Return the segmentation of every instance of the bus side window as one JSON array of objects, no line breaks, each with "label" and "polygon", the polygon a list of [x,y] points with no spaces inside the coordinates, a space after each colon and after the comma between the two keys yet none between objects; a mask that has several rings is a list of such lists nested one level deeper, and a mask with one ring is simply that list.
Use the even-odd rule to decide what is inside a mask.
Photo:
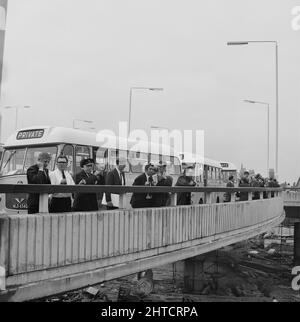
[{"label": "bus side window", "polygon": [[62,151],[62,154],[66,156],[68,159],[68,165],[67,169],[72,175],[74,174],[73,171],[74,171],[73,168],[73,146],[69,144],[68,144],[66,145],[65,145]]},{"label": "bus side window", "polygon": [[129,172],[129,168],[128,157],[127,158],[128,153],[126,150],[112,149],[111,148],[109,155],[109,169],[112,170],[116,167],[116,161],[119,157],[120,158],[127,160],[126,162],[126,166],[124,170],[124,172]]},{"label": "bus side window", "polygon": [[129,152],[129,157],[128,157],[131,168],[131,171],[134,173],[143,173],[144,169],[144,166],[149,162],[148,155],[147,153],[132,151]]},{"label": "bus side window", "polygon": [[76,174],[75,172],[74,176],[81,171],[80,162],[83,159],[90,158],[90,148],[87,146],[76,146],[75,153],[75,162],[76,160],[75,168]]},{"label": "bus side window", "polygon": [[151,153],[150,156],[150,163],[155,164],[153,165],[158,165],[161,160],[162,162],[162,157],[158,154]]}]

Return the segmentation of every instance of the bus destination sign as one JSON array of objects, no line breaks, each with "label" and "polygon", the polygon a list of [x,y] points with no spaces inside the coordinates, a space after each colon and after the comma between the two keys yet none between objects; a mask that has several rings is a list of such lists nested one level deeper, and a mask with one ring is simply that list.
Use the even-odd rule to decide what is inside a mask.
[{"label": "bus destination sign", "polygon": [[221,163],[221,166],[224,168],[228,168],[229,166],[229,164],[227,163]]},{"label": "bus destination sign", "polygon": [[19,131],[17,135],[17,140],[30,139],[37,139],[43,137],[44,133],[44,130],[42,129],[37,129],[35,130],[29,130]]}]

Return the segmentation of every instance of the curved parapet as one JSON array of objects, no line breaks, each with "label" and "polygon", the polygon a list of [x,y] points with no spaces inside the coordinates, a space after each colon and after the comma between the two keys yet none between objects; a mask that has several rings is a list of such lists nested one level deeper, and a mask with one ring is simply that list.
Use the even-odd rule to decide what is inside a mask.
[{"label": "curved parapet", "polygon": [[158,266],[196,256],[258,235],[279,224],[284,219],[283,200],[280,195],[272,198],[219,204],[209,204],[158,208],[130,209],[79,213],[19,215],[11,215],[0,218],[0,265],[6,269],[6,291],[2,291],[2,299],[13,301],[33,299],[82,287],[86,285],[114,279]]}]

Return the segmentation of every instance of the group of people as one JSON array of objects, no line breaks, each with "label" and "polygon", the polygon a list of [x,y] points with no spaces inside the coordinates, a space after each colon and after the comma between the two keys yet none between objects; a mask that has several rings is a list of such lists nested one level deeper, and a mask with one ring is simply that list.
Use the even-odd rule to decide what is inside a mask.
[{"label": "group of people", "polygon": [[[280,186],[278,182],[275,178],[263,178],[261,174],[257,174],[251,177],[248,171],[244,171],[243,175],[240,179],[238,185],[240,187],[258,187],[262,188],[267,187],[272,188],[276,188],[280,187]],[[239,197],[239,201],[244,201],[248,200],[248,192],[239,192],[236,197]],[[227,187],[234,187],[234,177],[230,175],[227,185]],[[260,199],[260,193],[259,191],[255,191],[252,196],[252,200],[255,200]],[[231,194],[227,193],[225,193],[224,197],[224,201],[226,202],[230,202],[231,200]],[[263,198],[267,198],[266,192],[263,192]],[[274,197],[274,192],[271,192],[271,197]]]},{"label": "group of people", "polygon": [[[81,170],[74,179],[67,169],[69,159],[63,155],[58,156],[56,162],[57,168],[53,171],[49,171],[48,166],[51,160],[51,156],[47,153],[44,152],[39,154],[38,159],[36,164],[27,169],[27,178],[28,184],[42,184],[65,185],[86,185],[105,184],[105,179],[103,175],[100,171],[94,171],[94,160],[89,158],[81,160],[80,164]],[[78,211],[98,210],[98,206],[97,195],[93,193],[77,193],[73,195],[70,193],[53,193],[49,200],[49,212],[69,212],[73,210]],[[28,214],[39,213],[39,193],[30,193],[27,200],[28,208]]]},{"label": "group of people", "polygon": [[[50,172],[48,168],[51,158],[50,154],[44,152],[39,154],[37,162],[27,170],[27,176],[28,184],[78,185],[126,185],[125,169],[127,162],[125,159],[120,158],[116,160],[116,167],[107,173],[103,171],[95,170],[95,163],[93,159],[89,158],[82,159],[80,163],[81,171],[73,178],[71,174],[67,169],[69,160],[66,155],[58,155],[56,162],[56,169]],[[59,192],[51,195],[49,199],[49,212],[54,213],[77,211],[95,211],[99,209],[99,200],[102,201],[103,194],[98,194],[93,192],[87,193],[77,193]],[[166,164],[161,162],[156,166],[150,162],[145,167],[145,171],[136,178],[133,183],[134,186],[172,186],[173,182],[173,178],[166,174]],[[133,193],[130,201],[132,208],[159,207],[170,205],[170,193]],[[176,186],[195,186],[196,182],[193,179],[193,168],[186,168],[182,176],[178,178]],[[28,214],[39,213],[39,193],[30,193],[28,197]],[[177,205],[191,204],[191,193],[178,193]],[[119,207],[113,202],[112,193],[106,192],[106,209],[111,210]]]},{"label": "group of people", "polygon": [[[82,159],[80,162],[81,171],[73,178],[71,174],[67,169],[69,160],[66,155],[58,155],[56,162],[56,168],[53,172],[48,170],[48,166],[51,160],[50,154],[44,152],[39,154],[37,162],[27,170],[27,176],[28,184],[78,185],[115,185],[119,186],[126,185],[126,177],[124,171],[128,160],[121,158],[117,159],[115,168],[107,173],[103,171],[95,170],[95,163],[93,159],[89,158]],[[77,211],[98,211],[104,194],[91,192],[87,193],[76,193],[60,192],[51,194],[49,201],[49,212],[54,213]],[[173,178],[166,174],[166,164],[160,162],[157,166],[149,162],[145,167],[145,171],[134,179],[133,186],[173,186]],[[130,202],[132,208],[164,207],[170,205],[170,193],[166,192],[141,192],[137,193],[133,193]],[[250,177],[248,171],[245,171],[238,184],[239,187],[279,187],[277,180],[272,178],[263,178],[260,174]],[[197,185],[194,179],[194,168],[191,166],[185,169],[182,175],[178,177],[175,186],[188,187],[193,187]],[[39,193],[30,193],[28,197],[28,214],[39,213]],[[190,192],[182,192],[177,194],[177,205],[188,205],[192,204]],[[113,195],[109,192],[105,192],[106,202],[106,209],[110,210],[118,208],[118,203],[114,202]],[[248,192],[240,191],[238,195],[240,201],[248,200]],[[226,187],[235,187],[234,177],[230,176]],[[231,193],[224,193],[224,202],[231,202]],[[253,194],[252,199],[260,199],[260,193],[256,190]],[[264,191],[264,198],[268,197]]]}]

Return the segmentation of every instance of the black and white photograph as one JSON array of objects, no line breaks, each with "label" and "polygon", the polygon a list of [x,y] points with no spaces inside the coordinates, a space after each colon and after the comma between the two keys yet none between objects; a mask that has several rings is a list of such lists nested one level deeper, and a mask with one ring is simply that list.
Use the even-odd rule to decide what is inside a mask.
[{"label": "black and white photograph", "polygon": [[300,48],[300,0],[10,0],[0,0],[0,302],[58,303],[63,310],[69,310],[65,302],[76,303],[76,311],[80,311],[82,302],[91,303],[96,320],[159,318],[200,319],[202,302],[300,302]]}]

